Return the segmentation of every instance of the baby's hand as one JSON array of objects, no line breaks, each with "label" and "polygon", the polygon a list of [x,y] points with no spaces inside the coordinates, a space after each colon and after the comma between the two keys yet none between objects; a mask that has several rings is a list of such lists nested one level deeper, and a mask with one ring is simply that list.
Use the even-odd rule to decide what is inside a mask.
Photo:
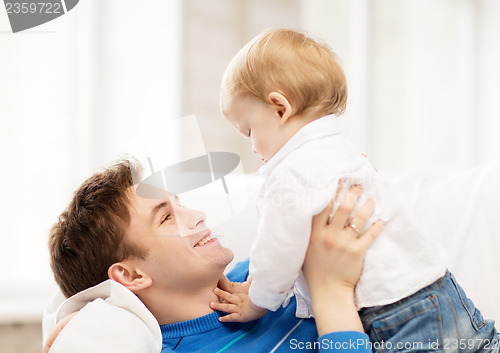
[{"label": "baby's hand", "polygon": [[214,289],[215,294],[223,301],[221,302],[212,302],[210,305],[212,309],[229,313],[230,314],[219,318],[219,321],[224,322],[248,322],[261,318],[268,310],[259,307],[252,303],[248,295],[248,291],[251,281],[251,279],[243,283],[231,282],[224,276],[219,282],[219,288]]},{"label": "baby's hand", "polygon": [[232,294],[248,294],[249,292],[250,285],[252,280],[250,276],[246,281],[242,283],[238,282],[232,282],[224,275],[222,275],[219,280],[218,285],[218,287],[224,291],[228,292]]}]

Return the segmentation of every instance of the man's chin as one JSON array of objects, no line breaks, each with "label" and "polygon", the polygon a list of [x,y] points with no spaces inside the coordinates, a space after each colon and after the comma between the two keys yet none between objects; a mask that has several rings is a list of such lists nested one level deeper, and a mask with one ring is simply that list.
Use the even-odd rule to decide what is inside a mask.
[{"label": "man's chin", "polygon": [[224,268],[228,266],[232,261],[234,258],[234,254],[232,250],[228,248],[223,247],[222,250],[223,250],[223,254],[221,254],[220,258],[220,262],[224,267]]},{"label": "man's chin", "polygon": [[227,264],[229,264],[234,258],[234,253],[231,249],[227,248],[223,248],[227,251],[228,260]]}]

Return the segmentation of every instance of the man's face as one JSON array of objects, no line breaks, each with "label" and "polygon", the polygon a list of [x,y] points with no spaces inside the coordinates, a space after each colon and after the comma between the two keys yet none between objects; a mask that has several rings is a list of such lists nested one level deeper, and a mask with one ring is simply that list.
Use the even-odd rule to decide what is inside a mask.
[{"label": "man's face", "polygon": [[221,246],[219,242],[211,233],[205,222],[205,216],[203,212],[183,207],[176,196],[165,192],[165,197],[161,199],[150,199],[140,198],[135,191],[131,193],[130,211],[131,219],[127,235],[130,240],[143,248],[147,251],[146,259],[140,261],[142,268],[153,280],[153,285],[180,291],[184,289],[191,290],[205,280],[218,278],[225,268],[234,259],[232,251]]}]

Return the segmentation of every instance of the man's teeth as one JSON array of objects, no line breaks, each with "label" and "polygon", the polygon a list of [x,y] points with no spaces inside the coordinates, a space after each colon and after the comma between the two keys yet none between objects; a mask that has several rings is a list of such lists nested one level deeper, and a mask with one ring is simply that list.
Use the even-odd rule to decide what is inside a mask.
[{"label": "man's teeth", "polygon": [[202,246],[211,240],[213,238],[209,235],[207,236],[198,242],[195,246],[195,247]]}]

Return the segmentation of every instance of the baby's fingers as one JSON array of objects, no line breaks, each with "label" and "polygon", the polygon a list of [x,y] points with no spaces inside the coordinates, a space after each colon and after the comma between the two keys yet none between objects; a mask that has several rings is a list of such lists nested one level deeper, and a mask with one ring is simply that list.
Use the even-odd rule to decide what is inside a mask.
[{"label": "baby's fingers", "polygon": [[236,313],[233,313],[231,314],[219,317],[219,321],[222,322],[241,322],[240,315]]},{"label": "baby's fingers", "polygon": [[215,288],[214,291],[214,292],[220,299],[229,303],[231,303],[236,304],[239,300],[239,298],[235,295],[228,292],[219,288]]},{"label": "baby's fingers", "polygon": [[219,280],[218,285],[218,287],[225,291],[229,291],[231,290],[233,285],[231,281],[224,275],[222,275]]},{"label": "baby's fingers", "polygon": [[211,301],[210,306],[211,308],[217,311],[218,311],[229,313],[234,313],[238,311],[237,305],[228,303],[212,302]]}]

